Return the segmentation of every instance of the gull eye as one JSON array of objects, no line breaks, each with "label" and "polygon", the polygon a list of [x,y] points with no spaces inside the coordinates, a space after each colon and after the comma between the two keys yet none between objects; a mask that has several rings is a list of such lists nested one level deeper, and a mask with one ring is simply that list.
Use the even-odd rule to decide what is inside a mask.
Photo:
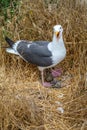
[{"label": "gull eye", "polygon": [[62,27],[59,28],[62,29]]}]

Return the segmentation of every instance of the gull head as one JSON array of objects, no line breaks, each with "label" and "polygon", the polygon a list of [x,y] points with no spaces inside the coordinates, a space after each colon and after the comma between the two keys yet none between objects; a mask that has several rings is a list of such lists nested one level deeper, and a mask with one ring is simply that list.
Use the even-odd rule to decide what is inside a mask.
[{"label": "gull head", "polygon": [[61,25],[56,25],[53,27],[54,33],[54,34],[58,40],[62,35],[63,29]]}]

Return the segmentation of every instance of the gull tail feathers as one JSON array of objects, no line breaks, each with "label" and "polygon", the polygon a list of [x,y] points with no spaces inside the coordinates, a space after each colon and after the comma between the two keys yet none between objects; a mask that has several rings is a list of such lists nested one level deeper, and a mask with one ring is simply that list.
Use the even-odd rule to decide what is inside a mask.
[{"label": "gull tail feathers", "polygon": [[14,49],[10,48],[6,48],[6,52],[17,55],[19,55],[18,52],[17,53]]},{"label": "gull tail feathers", "polygon": [[10,48],[6,48],[6,52],[17,55],[19,55],[18,52],[17,53],[14,49]]}]

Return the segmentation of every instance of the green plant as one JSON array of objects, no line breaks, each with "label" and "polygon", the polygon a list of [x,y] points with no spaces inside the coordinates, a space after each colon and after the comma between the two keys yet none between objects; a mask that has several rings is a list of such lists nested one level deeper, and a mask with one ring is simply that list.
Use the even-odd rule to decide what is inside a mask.
[{"label": "green plant", "polygon": [[1,0],[0,5],[0,12],[1,12],[0,14],[2,17],[3,15],[6,22],[9,18],[11,19],[12,18],[16,8],[18,4],[18,1],[16,0],[11,1],[13,0]]}]

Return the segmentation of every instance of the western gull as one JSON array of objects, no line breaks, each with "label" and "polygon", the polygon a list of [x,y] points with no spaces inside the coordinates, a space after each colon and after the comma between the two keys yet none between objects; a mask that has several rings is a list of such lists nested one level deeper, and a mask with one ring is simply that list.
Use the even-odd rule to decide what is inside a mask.
[{"label": "western gull", "polygon": [[[20,40],[14,43],[14,41],[13,41],[7,37],[5,37],[5,39],[9,45],[10,47],[5,50],[9,53],[15,54],[19,56],[27,62],[37,65],[39,70],[41,71],[41,75],[42,85],[45,86],[51,86],[52,84],[48,82],[44,82],[44,70],[48,68],[51,68],[55,66],[59,63],[65,58],[66,54],[66,50],[63,39],[62,35],[63,29],[61,25],[55,25],[53,28],[53,32],[54,32],[53,36],[53,40],[51,42],[45,41],[32,41]],[[59,72],[58,70],[54,70],[53,72],[52,70],[52,74],[55,76],[58,76]]]}]

